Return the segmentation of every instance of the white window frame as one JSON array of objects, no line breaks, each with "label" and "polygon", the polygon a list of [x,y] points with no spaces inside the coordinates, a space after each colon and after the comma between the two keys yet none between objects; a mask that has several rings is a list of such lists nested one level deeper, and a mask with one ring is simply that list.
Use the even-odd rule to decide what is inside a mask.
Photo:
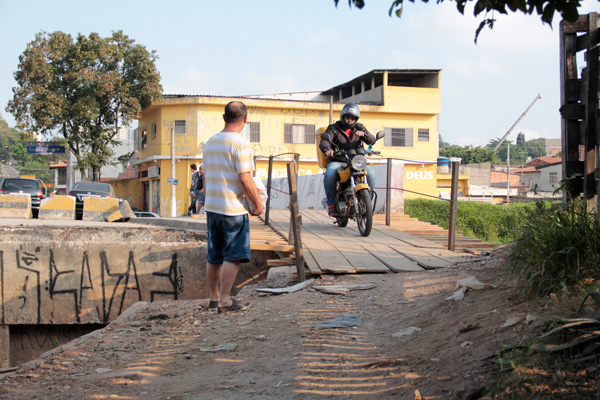
[{"label": "white window frame", "polygon": [[249,142],[255,143],[259,143],[260,141],[260,122],[246,122],[246,124],[243,129],[241,133],[244,137],[246,137]]},{"label": "white window frame", "polygon": [[186,133],[186,120],[175,120],[174,123],[174,134],[177,135],[185,135]]},{"label": "white window frame", "polygon": [[413,147],[413,128],[384,128],[385,133],[384,146],[387,147]]},{"label": "white window frame", "polygon": [[315,124],[284,124],[284,144],[315,144]]},{"label": "white window frame", "polygon": [[143,128],[139,143],[139,147],[140,149],[144,149],[147,148],[147,130]]}]

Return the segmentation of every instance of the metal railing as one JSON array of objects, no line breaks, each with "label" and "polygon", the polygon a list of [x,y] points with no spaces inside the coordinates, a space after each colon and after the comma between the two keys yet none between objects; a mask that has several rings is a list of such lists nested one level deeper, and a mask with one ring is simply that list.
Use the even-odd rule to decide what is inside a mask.
[{"label": "metal railing", "polygon": [[295,170],[297,177],[299,162],[300,153],[294,153],[288,152],[290,153],[283,153],[275,155],[269,155],[269,161],[267,181],[267,196],[268,194],[265,213],[265,225],[269,225],[269,216],[271,196],[272,182],[272,178],[273,162],[274,158],[287,155],[293,155],[294,164],[297,166]]},{"label": "metal railing", "polygon": [[[392,163],[394,160],[401,161],[408,161],[412,163],[425,164],[439,164],[439,162],[417,162],[414,160],[410,160],[395,158],[387,158],[387,180],[385,188],[379,187],[375,189],[382,189],[386,190],[385,208],[386,212],[385,222],[386,226],[391,226],[391,200],[392,190],[396,190],[418,194],[422,196],[450,202],[448,244],[448,249],[454,252],[456,237],[456,222],[458,195],[458,187],[460,159],[451,159],[447,162],[451,165],[451,195],[449,199],[433,196],[423,193],[413,191],[402,188],[392,187]],[[269,225],[269,216],[272,185],[272,178],[273,162],[274,158],[287,155],[293,155],[294,160],[296,179],[297,177],[300,153],[283,153],[269,156],[269,165],[267,181],[267,192],[268,196],[266,205],[265,216],[265,225]]]}]

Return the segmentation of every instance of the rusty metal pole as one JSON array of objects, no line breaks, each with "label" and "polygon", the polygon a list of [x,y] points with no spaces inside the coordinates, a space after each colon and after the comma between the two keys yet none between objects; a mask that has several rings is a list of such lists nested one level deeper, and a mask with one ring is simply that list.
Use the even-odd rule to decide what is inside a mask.
[{"label": "rusty metal pole", "polygon": [[391,226],[391,185],[392,179],[391,180],[392,171],[392,161],[389,157],[387,160],[387,167],[386,190],[386,202],[385,206],[386,212],[386,226]]},{"label": "rusty metal pole", "polygon": [[458,192],[459,170],[460,160],[455,159],[451,161],[451,195],[450,208],[449,223],[448,246],[448,250],[454,251],[455,247],[456,229],[457,204],[458,200]]},{"label": "rusty metal pole", "polygon": [[269,156],[268,172],[267,193],[268,197],[267,198],[265,214],[265,225],[269,225],[269,213],[270,207],[271,193],[272,177],[273,159],[273,155]]}]

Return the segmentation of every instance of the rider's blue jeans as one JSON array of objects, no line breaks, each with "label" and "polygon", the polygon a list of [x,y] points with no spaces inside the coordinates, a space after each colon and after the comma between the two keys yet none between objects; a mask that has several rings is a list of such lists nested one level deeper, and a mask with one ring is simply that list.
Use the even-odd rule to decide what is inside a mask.
[{"label": "rider's blue jeans", "polygon": [[[336,184],[339,179],[337,169],[345,163],[334,161],[329,161],[326,169],[324,175],[324,187],[327,200],[327,205],[335,205],[335,198]],[[369,166],[366,167],[367,175],[367,182],[372,192],[375,186],[375,175],[372,168]]]}]

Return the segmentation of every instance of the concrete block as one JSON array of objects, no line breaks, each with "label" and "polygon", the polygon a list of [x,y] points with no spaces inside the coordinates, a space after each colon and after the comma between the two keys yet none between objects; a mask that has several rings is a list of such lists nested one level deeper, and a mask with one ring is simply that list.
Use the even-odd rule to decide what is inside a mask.
[{"label": "concrete block", "polygon": [[22,218],[29,219],[33,217],[31,207],[31,198],[29,194],[19,194],[16,193],[12,194],[0,194],[0,218]]},{"label": "concrete block", "polygon": [[108,222],[114,222],[122,219],[123,218],[129,219],[131,218],[135,218],[135,215],[132,210],[127,200],[123,200],[119,205],[118,210],[108,216],[106,220]]},{"label": "concrete block", "polygon": [[288,286],[288,282],[293,275],[298,272],[296,266],[282,266],[278,267],[271,267],[268,272],[267,279],[267,286],[271,288],[284,288]]},{"label": "concrete block", "polygon": [[82,219],[86,221],[106,221],[109,216],[117,211],[119,207],[120,199],[110,198],[85,197],[84,200],[83,215]]},{"label": "concrete block", "polygon": [[9,347],[10,340],[10,336],[9,327],[5,325],[0,325],[0,368],[7,368],[11,366],[10,357],[10,350],[9,352],[10,346]]},{"label": "concrete block", "polygon": [[205,297],[208,292],[205,277],[206,247],[196,242],[183,243],[159,242],[132,242],[128,241],[108,242],[90,241],[87,233],[81,240],[70,240],[51,243],[3,243],[0,249],[0,287],[0,325],[35,324],[105,324],[112,321],[130,306],[139,301],[194,299]]},{"label": "concrete block", "polygon": [[76,198],[71,196],[57,195],[42,200],[38,216],[38,219],[67,220],[75,220],[75,214]]}]

